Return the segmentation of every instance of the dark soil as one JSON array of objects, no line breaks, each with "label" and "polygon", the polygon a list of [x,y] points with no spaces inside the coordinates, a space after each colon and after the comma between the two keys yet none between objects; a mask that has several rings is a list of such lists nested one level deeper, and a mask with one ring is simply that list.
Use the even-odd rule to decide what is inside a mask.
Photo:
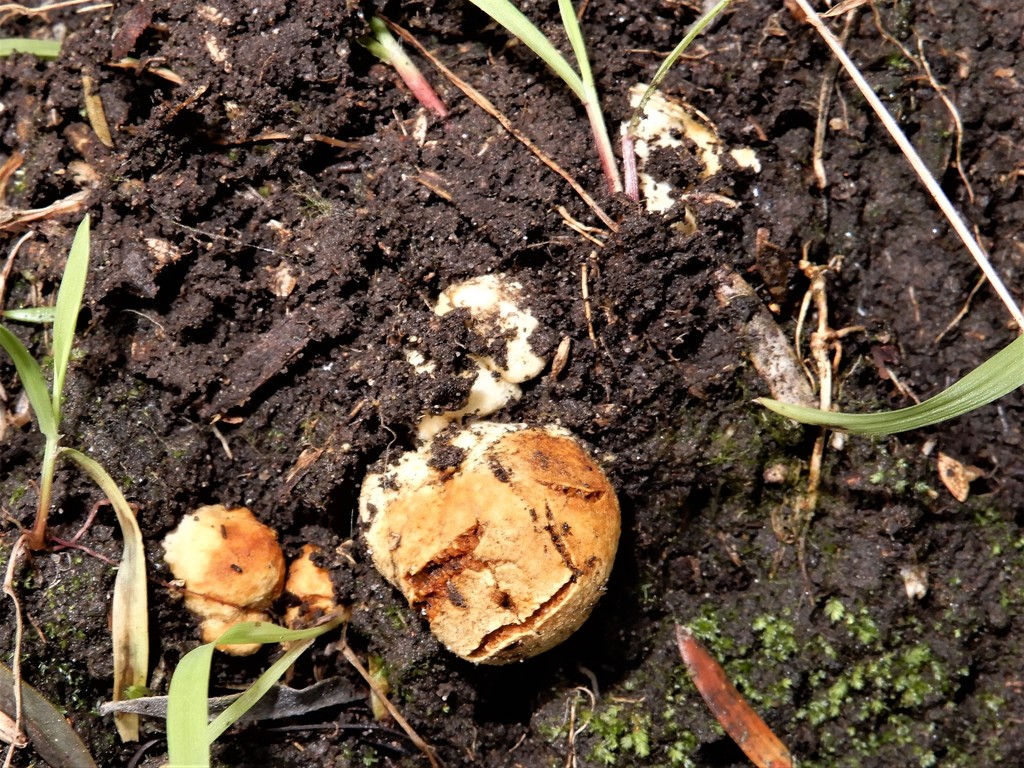
[{"label": "dark soil", "polygon": [[[178,659],[199,642],[194,622],[167,589],[160,542],[181,516],[202,503],[245,504],[278,530],[290,554],[311,539],[327,549],[340,594],[355,606],[347,637],[358,654],[380,656],[397,706],[449,766],[744,766],[691,685],[673,644],[676,623],[692,627],[804,766],[1016,765],[1024,751],[1024,520],[1023,401],[1019,392],[952,423],[890,439],[850,438],[827,449],[820,504],[802,542],[797,515],[815,433],[767,414],[751,401],[769,391],[746,357],[752,302],[719,306],[713,271],[726,264],[747,277],[790,338],[808,284],[796,262],[842,260],[827,280],[831,327],[865,326],[843,338],[836,400],[845,411],[898,407],[936,393],[1015,337],[1004,308],[985,285],[961,321],[936,341],[967,301],[979,273],[845,75],[837,78],[823,160],[830,184],[820,191],[811,166],[820,87],[834,64],[815,33],[775,3],[738,0],[663,85],[709,115],[727,146],[753,146],[763,167],[757,174],[732,166],[697,185],[695,235],[606,192],[583,112],[556,78],[467,3],[163,2],[54,14],[67,38],[55,62],[17,55],[1,63],[0,160],[22,152],[23,168],[7,185],[6,206],[32,209],[89,188],[87,208],[37,223],[15,261],[5,306],[50,302],[74,228],[86,209],[93,217],[93,263],[69,386],[65,440],[105,464],[138,509],[151,571],[152,691],[163,694]],[[368,466],[413,446],[417,415],[459,399],[449,381],[467,365],[462,322],[433,316],[428,305],[447,284],[486,272],[506,272],[523,284],[544,327],[543,353],[572,340],[565,370],[527,385],[522,400],[495,418],[567,426],[606,459],[624,513],[624,535],[607,594],[585,626],[557,650],[510,668],[475,667],[448,654],[367,561],[354,520],[359,487]],[[1024,252],[1024,11],[1012,3],[898,0],[859,10],[846,45],[982,238],[1018,300]],[[102,766],[127,765],[136,753],[97,712],[113,686],[107,618],[114,568],[82,551],[41,552],[16,577],[28,616],[24,676],[62,709]],[[365,701],[265,727],[237,727],[214,746],[218,765],[426,765],[389,722],[381,732]],[[411,31],[575,177],[621,225],[600,248],[567,227],[557,207],[590,226],[601,224],[568,186],[421,59],[452,114],[442,122],[426,115],[393,73],[356,44],[371,12],[381,12]],[[688,3],[591,1],[583,19],[609,123],[628,119],[627,87],[648,79],[699,12]],[[42,440],[33,427],[9,428],[0,447],[4,555],[33,514]],[[59,472],[52,535],[70,537],[100,494],[67,466]],[[953,500],[935,470],[939,450],[984,471],[965,504]],[[294,686],[336,675],[363,684],[325,641],[295,669]],[[271,649],[245,660],[218,659],[214,677],[223,688],[250,682],[275,653]],[[963,122],[962,163],[971,193],[957,172],[955,124],[934,85],[895,43],[916,54],[919,46]],[[82,77],[95,81],[116,146],[104,148],[85,118]],[[112,513],[103,510],[81,543],[116,561],[121,542]],[[412,336],[441,363],[434,387],[415,381],[404,354]],[[125,54],[177,73],[184,85],[107,63]],[[698,183],[686,152],[657,159],[677,184]],[[13,19],[3,34],[53,37],[47,19]],[[915,565],[928,576],[927,596],[909,600],[900,570]],[[555,3],[523,9],[558,39]],[[0,378],[13,411],[21,385],[6,361]],[[39,355],[47,350],[44,334],[24,325],[16,330]],[[10,661],[13,613],[5,600],[1,649]],[[159,766],[166,744],[155,742],[140,764]],[[580,282],[584,266],[592,311],[592,341]],[[147,720],[142,741],[163,736],[163,722]],[[14,764],[40,764],[26,749]]]}]

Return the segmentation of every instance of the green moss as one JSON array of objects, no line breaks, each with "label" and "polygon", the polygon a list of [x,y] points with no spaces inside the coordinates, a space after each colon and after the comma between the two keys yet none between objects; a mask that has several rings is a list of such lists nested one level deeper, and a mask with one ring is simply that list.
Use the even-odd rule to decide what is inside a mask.
[{"label": "green moss", "polygon": [[830,598],[826,603],[823,609],[824,614],[831,622],[835,623],[841,621],[844,617],[846,613],[845,607],[840,599],[836,598]]},{"label": "green moss", "polygon": [[909,462],[901,457],[893,460],[882,463],[869,475],[868,479],[871,484],[882,487],[898,495],[902,494],[907,488],[908,484],[907,474],[909,469]]},{"label": "green moss", "polygon": [[292,436],[281,429],[276,427],[270,427],[262,432],[260,435],[252,435],[250,441],[254,446],[263,451],[275,454],[284,455],[290,455],[294,450],[294,444]]},{"label": "green moss", "polygon": [[622,765],[634,762],[634,758],[648,758],[651,752],[650,717],[637,703],[614,702],[607,706],[586,712],[581,718],[582,724],[587,726],[592,738],[596,737],[596,742],[589,752],[590,759],[604,765]]},{"label": "green moss", "polygon": [[[865,659],[841,671],[817,691],[813,699],[797,713],[797,720],[806,720],[816,727],[841,717],[847,723],[854,722],[866,727],[853,730],[885,730],[889,725],[888,714],[895,710],[911,709],[943,700],[954,692],[958,679],[950,675],[926,643],[920,642],[906,648],[887,651]],[[881,724],[876,723],[882,716],[886,716]]]},{"label": "green moss", "polygon": [[908,71],[912,68],[912,64],[899,52],[894,52],[887,57],[885,63],[888,68],[903,72]]},{"label": "green moss", "polygon": [[687,622],[687,626],[694,634],[698,638],[716,653],[725,654],[731,654],[735,648],[735,644],[730,636],[723,633],[722,628],[722,617],[721,607],[711,602],[706,602],[699,607],[696,615]]},{"label": "green moss", "polygon": [[408,627],[407,618],[407,612],[403,605],[396,604],[390,604],[386,609],[385,614],[392,627],[397,630],[404,630]]},{"label": "green moss", "polygon": [[869,645],[878,641],[880,636],[879,629],[865,606],[861,606],[855,609],[849,610],[843,608],[841,616],[835,623],[847,628],[850,637],[854,639],[859,645]]},{"label": "green moss", "polygon": [[[938,757],[934,750],[936,726],[933,717],[922,717],[922,713],[954,699],[968,670],[950,668],[930,644],[951,630],[925,626],[912,619],[885,638],[865,606],[850,606],[833,597],[824,605],[824,614],[832,626],[831,632],[816,637],[800,651],[808,666],[816,667],[815,658],[821,658],[819,669],[807,679],[810,698],[795,712],[795,721],[806,721],[820,738],[816,761],[802,761],[802,765],[841,766],[861,765],[868,759],[884,763],[929,766],[937,764]],[[828,660],[840,656],[850,660],[839,668],[830,667]],[[841,654],[835,644],[839,644],[845,649]]]},{"label": "green moss", "polygon": [[791,613],[787,608],[782,615],[767,614],[756,617],[752,624],[753,631],[758,634],[760,642],[759,654],[763,659],[781,663],[790,660],[798,651],[794,624],[787,620]]},{"label": "green moss", "polygon": [[17,506],[22,499],[24,498],[28,491],[28,485],[18,485],[10,494],[8,498],[8,506],[13,508]]},{"label": "green moss", "polygon": [[326,198],[316,189],[308,188],[300,192],[301,204],[302,209],[307,218],[314,219],[323,217],[329,215],[333,208],[332,203]]},{"label": "green moss", "polygon": [[[703,604],[688,623],[722,665],[731,681],[786,742],[786,735],[808,730],[819,740],[800,763],[805,766],[855,766],[873,764],[928,766],[947,763],[944,751],[939,752],[943,717],[935,715],[935,708],[954,708],[970,670],[956,661],[960,623],[974,621],[959,614],[926,624],[910,616],[883,629],[868,605],[851,598],[830,597],[822,606],[820,628],[795,621],[792,610],[754,613],[750,602]],[[666,696],[663,718],[679,718],[687,697],[673,690]],[[713,739],[714,729],[700,733],[699,744]],[[712,716],[706,712],[698,716],[706,730]],[[999,704],[995,703],[990,714],[995,729]],[[1015,607],[1019,596],[1007,594],[1003,599]],[[671,749],[672,753],[683,766],[681,749]],[[681,686],[693,690],[684,673]]]},{"label": "green moss", "polygon": [[666,756],[669,765],[675,768],[694,768],[696,764],[691,757],[698,749],[699,743],[695,735],[691,734],[678,739],[670,744],[666,751]]}]

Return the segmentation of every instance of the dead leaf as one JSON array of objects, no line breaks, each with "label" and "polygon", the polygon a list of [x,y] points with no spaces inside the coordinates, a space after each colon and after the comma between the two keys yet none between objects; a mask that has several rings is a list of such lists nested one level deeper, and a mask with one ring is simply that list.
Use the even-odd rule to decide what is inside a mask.
[{"label": "dead leaf", "polygon": [[970,483],[982,475],[982,471],[974,466],[965,465],[958,460],[940,451],[937,460],[938,473],[941,481],[957,501],[963,503],[968,499]]},{"label": "dead leaf", "polygon": [[677,625],[676,636],[681,657],[695,685],[711,711],[726,732],[758,768],[792,768],[793,762],[789,751],[739,692],[727,677],[724,670],[687,628]]},{"label": "dead leaf", "polygon": [[[24,728],[35,752],[49,765],[61,768],[97,768],[96,764],[83,743],[60,712],[34,688],[22,681]],[[0,710],[14,712],[15,703],[13,672],[6,666],[0,663]]]},{"label": "dead leaf", "polygon": [[42,208],[28,209],[16,209],[8,208],[0,203],[0,231],[7,231],[15,229],[28,222],[63,214],[77,213],[85,208],[91,193],[85,190],[70,195]]}]

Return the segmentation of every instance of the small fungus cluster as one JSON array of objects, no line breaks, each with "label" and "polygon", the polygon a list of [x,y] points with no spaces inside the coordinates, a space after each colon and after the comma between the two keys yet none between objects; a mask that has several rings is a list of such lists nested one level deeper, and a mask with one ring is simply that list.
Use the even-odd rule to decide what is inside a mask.
[{"label": "small fungus cluster", "polygon": [[[186,607],[199,618],[203,642],[213,642],[226,630],[243,621],[271,621],[270,607],[281,597],[286,585],[285,558],[275,531],[259,521],[248,508],[228,508],[220,504],[203,506],[184,517],[175,530],[164,538],[165,561],[183,588]],[[288,626],[298,626],[334,608],[333,591],[328,572],[311,561],[318,551],[314,545],[307,545],[287,573],[287,588],[297,603],[286,612]],[[232,644],[217,648],[233,655],[248,655],[258,651],[259,644]]]}]

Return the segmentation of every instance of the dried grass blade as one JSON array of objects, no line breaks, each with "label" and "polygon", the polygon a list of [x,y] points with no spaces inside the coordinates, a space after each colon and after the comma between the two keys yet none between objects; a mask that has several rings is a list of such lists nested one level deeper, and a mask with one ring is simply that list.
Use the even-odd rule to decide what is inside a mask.
[{"label": "dried grass blade", "polygon": [[[78,451],[64,448],[61,452],[80,466],[100,488],[114,508],[122,533],[124,543],[122,556],[114,584],[112,612],[112,629],[114,668],[114,701],[127,698],[128,688],[144,688],[147,681],[149,640],[146,583],[145,554],[141,532],[134,513],[114,481],[98,463]],[[134,741],[138,739],[138,715],[117,712],[113,718],[122,741]]]},{"label": "dried grass blade", "polygon": [[1024,315],[991,263],[987,255],[965,222],[928,169],[911,143],[835,37],[806,0],[795,0],[811,24],[833,52],[902,152],[919,178],[977,263],[1021,330],[1024,330]]}]

